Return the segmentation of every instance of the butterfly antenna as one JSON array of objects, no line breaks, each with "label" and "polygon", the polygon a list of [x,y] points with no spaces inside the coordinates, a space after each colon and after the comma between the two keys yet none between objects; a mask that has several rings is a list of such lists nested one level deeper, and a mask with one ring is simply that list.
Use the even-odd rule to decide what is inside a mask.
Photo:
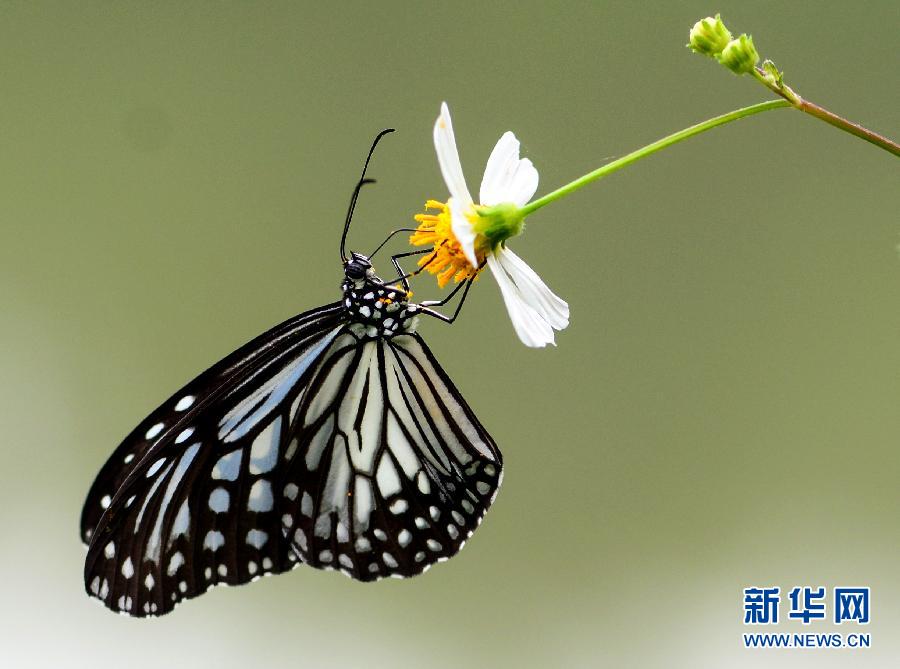
[{"label": "butterfly antenna", "polygon": [[354,189],[350,202],[341,239],[340,248],[340,253],[342,261],[346,263],[348,259],[345,250],[346,239],[359,194],[363,186],[369,183],[374,183],[374,179],[366,179],[366,173],[368,165],[376,147],[383,136],[396,130],[392,128],[388,128],[380,132],[375,138],[370,149],[363,168],[361,177]]}]

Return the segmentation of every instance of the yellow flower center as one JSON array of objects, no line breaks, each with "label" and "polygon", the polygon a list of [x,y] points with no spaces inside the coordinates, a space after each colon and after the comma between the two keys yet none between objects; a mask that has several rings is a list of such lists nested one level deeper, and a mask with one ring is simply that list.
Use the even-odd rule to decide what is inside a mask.
[{"label": "yellow flower center", "polygon": [[[425,212],[414,217],[419,224],[417,230],[410,236],[410,243],[416,246],[433,245],[434,251],[423,256],[418,264],[425,267],[429,273],[436,275],[438,284],[442,289],[452,278],[456,283],[472,277],[477,277],[478,269],[471,265],[452,230],[450,213],[446,204],[433,200],[428,200],[425,205]],[[479,261],[483,260],[484,250],[476,243],[476,253]],[[430,209],[438,212],[435,214],[427,213]]]}]

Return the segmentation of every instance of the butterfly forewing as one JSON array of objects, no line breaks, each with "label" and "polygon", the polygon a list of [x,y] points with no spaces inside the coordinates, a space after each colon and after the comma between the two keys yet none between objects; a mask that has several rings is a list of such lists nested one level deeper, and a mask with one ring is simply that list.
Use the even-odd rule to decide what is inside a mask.
[{"label": "butterfly forewing", "polygon": [[403,577],[418,574],[437,561],[453,556],[476,528],[495,495],[503,473],[500,452],[417,334],[402,334],[389,339],[359,340],[349,331],[333,343],[333,351],[311,383],[329,391],[304,397],[294,422],[295,455],[289,463],[283,495],[284,530],[305,562],[318,568],[339,569],[359,580],[373,580],[391,575]]},{"label": "butterfly forewing", "polygon": [[[131,463],[125,464],[113,477],[123,480],[93,532],[85,567],[85,583],[88,591],[112,608],[134,615],[161,614],[171,609],[178,600],[198,595],[217,582],[243,583],[263,573],[287,570],[294,553],[282,535],[279,509],[282,471],[278,461],[283,457],[292,406],[296,407],[321,356],[342,327],[336,307],[328,307],[308,313],[272,330],[241,356],[234,354],[200,377],[219,379],[219,383],[174,421]],[[92,489],[83,516],[90,518],[92,509],[100,506]],[[176,395],[150,418],[155,420],[181,399]],[[200,379],[186,386],[190,390],[198,386]]]},{"label": "butterfly forewing", "polygon": [[280,324],[246,344],[204,372],[176,393],[141,422],[122,442],[108,459],[95,479],[83,507],[80,526],[82,541],[88,543],[103,513],[109,506],[117,490],[121,487],[128,475],[154,445],[177,435],[180,425],[186,425],[196,415],[205,411],[204,406],[213,403],[217,394],[231,388],[243,374],[261,359],[275,354],[280,346],[289,352],[298,340],[319,330],[333,326],[340,311],[340,305],[333,304],[294,317]]}]

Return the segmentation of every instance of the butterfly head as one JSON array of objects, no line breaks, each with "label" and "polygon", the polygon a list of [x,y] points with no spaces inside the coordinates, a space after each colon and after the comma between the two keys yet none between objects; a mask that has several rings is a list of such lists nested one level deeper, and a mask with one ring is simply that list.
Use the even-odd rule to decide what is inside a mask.
[{"label": "butterfly head", "polygon": [[367,282],[377,278],[368,257],[362,254],[355,252],[351,252],[349,259],[345,261],[344,266],[345,277],[347,282],[352,284],[357,288],[363,288]]}]

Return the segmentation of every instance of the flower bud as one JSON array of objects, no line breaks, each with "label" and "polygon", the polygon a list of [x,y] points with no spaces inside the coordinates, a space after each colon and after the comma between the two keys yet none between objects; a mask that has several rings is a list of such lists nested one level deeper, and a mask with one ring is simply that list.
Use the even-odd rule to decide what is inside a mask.
[{"label": "flower bud", "polygon": [[738,38],[733,39],[726,45],[721,54],[717,57],[720,63],[738,75],[749,73],[753,71],[759,59],[759,55],[755,48],[751,37],[745,34],[741,34]]},{"label": "flower bud", "polygon": [[690,32],[690,38],[688,46],[695,52],[712,57],[718,56],[733,37],[722,21],[719,14],[714,17],[708,17],[696,22]]}]

